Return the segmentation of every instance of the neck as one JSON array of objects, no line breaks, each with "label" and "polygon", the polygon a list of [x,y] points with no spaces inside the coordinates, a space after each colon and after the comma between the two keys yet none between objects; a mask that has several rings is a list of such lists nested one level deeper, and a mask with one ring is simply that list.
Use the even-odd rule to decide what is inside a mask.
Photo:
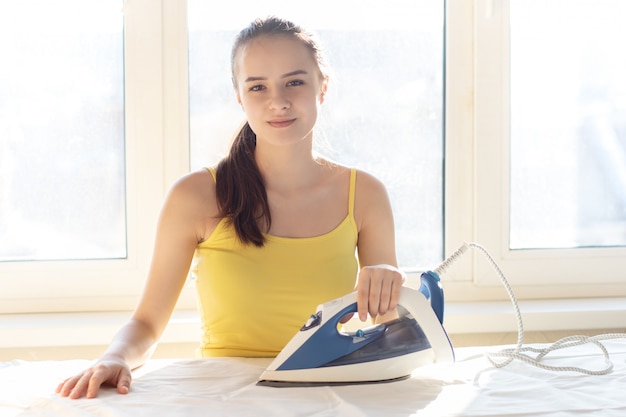
[{"label": "neck", "polygon": [[312,148],[312,141],[308,140],[285,146],[275,146],[258,141],[255,153],[255,158],[262,176],[263,176],[267,189],[282,190],[288,190],[305,186],[315,181],[320,173],[321,164],[319,159],[315,157]]}]

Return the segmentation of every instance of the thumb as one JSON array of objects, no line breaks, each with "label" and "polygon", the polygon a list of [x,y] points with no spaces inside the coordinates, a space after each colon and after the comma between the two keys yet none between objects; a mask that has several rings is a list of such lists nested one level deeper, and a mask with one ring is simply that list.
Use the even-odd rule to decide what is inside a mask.
[{"label": "thumb", "polygon": [[121,373],[120,377],[117,384],[117,389],[120,394],[126,394],[129,392],[130,388],[131,381],[131,377],[130,373],[126,370],[122,370]]}]

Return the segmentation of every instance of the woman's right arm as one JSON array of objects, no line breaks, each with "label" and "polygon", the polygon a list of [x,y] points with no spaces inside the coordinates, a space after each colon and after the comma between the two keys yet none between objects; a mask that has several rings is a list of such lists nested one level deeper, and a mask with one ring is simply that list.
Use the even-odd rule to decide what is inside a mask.
[{"label": "woman's right arm", "polygon": [[131,380],[131,370],[142,365],[150,356],[169,320],[187,276],[193,255],[198,242],[211,232],[212,218],[217,222],[215,199],[215,185],[209,173],[205,171],[200,171],[188,175],[177,181],[168,194],[160,214],[152,260],[145,287],[139,302],[130,320],[117,332],[108,348],[93,366],[59,384],[56,390],[59,394],[70,398],[95,397],[103,384],[117,387],[118,392],[124,394],[129,392]]}]

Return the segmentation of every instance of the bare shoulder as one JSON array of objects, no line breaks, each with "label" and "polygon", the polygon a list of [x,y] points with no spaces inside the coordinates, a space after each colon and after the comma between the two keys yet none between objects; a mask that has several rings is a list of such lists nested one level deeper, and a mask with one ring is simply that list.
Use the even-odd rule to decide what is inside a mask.
[{"label": "bare shoulder", "polygon": [[203,220],[217,215],[217,206],[215,192],[215,182],[211,173],[207,169],[202,169],[184,175],[174,182],[169,191],[166,201],[166,207],[176,212],[181,216],[186,216],[190,221],[202,222]]},{"label": "bare shoulder", "polygon": [[387,198],[387,191],[383,182],[372,174],[357,168],[356,191],[357,198],[366,201],[373,199]]},{"label": "bare shoulder", "polygon": [[382,181],[375,176],[365,171],[357,170],[355,196],[355,219],[360,230],[362,230],[363,226],[375,222],[380,222],[384,219],[392,217],[390,203],[386,187]]},{"label": "bare shoulder", "polygon": [[170,194],[174,194],[177,196],[194,199],[199,198],[210,198],[215,199],[215,182],[211,173],[206,169],[202,169],[186,174],[175,181],[170,190]]}]

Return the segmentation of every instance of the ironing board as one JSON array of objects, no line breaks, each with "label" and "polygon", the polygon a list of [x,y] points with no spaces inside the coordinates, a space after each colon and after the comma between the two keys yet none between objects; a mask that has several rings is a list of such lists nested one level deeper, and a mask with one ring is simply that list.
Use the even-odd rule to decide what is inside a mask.
[{"label": "ironing board", "polygon": [[[626,340],[605,341],[614,365],[613,373],[602,376],[591,376],[570,372],[551,372],[516,361],[501,369],[494,369],[482,353],[503,347],[456,348],[457,363],[450,365],[435,365],[418,369],[408,380],[382,384],[303,388],[279,388],[256,386],[256,380],[271,360],[265,359],[219,358],[215,359],[153,359],[135,372],[130,395],[119,395],[111,388],[104,389],[96,399],[71,400],[57,396],[54,389],[59,380],[80,370],[90,363],[85,360],[28,362],[24,361],[0,362],[0,417],[59,416],[133,416],[184,416],[188,417],[235,416],[317,416],[361,416],[403,417],[412,416],[517,417],[626,416]],[[585,345],[565,351],[554,352],[547,363],[596,368],[604,367],[604,358],[594,346]]]}]

